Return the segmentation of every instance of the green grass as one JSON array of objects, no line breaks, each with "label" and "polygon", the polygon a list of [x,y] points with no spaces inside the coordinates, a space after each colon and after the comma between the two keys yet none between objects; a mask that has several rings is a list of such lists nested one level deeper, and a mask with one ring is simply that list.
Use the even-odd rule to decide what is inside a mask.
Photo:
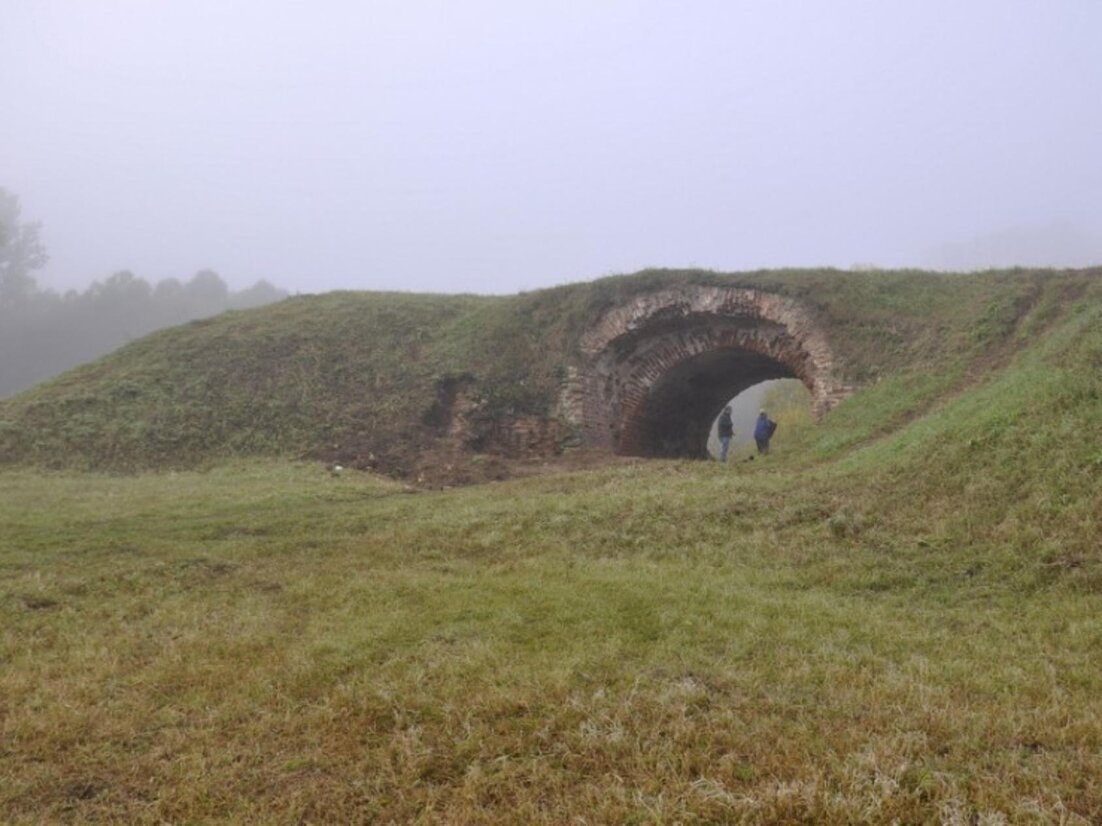
[{"label": "green grass", "polygon": [[709,820],[877,822],[996,816],[1045,822],[1062,810],[1091,823],[1102,810],[1095,777],[1102,771],[1102,587],[1085,588],[1076,571],[1017,560],[1034,570],[1016,577],[983,565],[993,547],[961,545],[959,528],[914,551],[879,544],[918,515],[884,514],[877,523],[839,531],[833,518],[852,501],[817,484],[798,486],[779,469],[742,473],[704,464],[658,463],[416,496],[365,475],[332,477],[316,466],[255,463],[187,473],[118,478],[11,472],[0,476],[5,534],[0,546],[2,581],[0,814],[14,823],[99,819],[126,822],[346,822],[364,819],[440,822],[688,821]]},{"label": "green grass", "polygon": [[983,332],[966,331],[924,371],[927,347],[813,427],[793,416],[766,460],[733,464],[651,461],[455,490],[419,493],[386,478],[275,458],[221,460],[187,471],[113,475],[14,467],[0,474],[0,822],[19,824],[63,822],[424,823],[1096,823],[1102,820],[1102,308],[1096,286],[1078,293],[1055,280],[1009,318],[995,310]]},{"label": "green grass", "polygon": [[[358,473],[331,476],[321,466],[264,460],[186,472],[114,477],[13,469],[0,475],[0,732],[0,812],[6,822],[571,822],[1098,822],[1102,810],[1102,548],[1098,526],[1102,508],[1102,372],[1087,370],[1102,354],[1100,307],[1085,306],[989,378],[960,389],[901,425],[872,389],[820,428],[797,428],[767,461],[727,466],[693,462],[654,462],[449,491],[411,494],[397,483]],[[879,437],[869,422],[898,422]],[[814,439],[851,445],[816,451]]]},{"label": "green grass", "polygon": [[894,381],[879,398],[883,411],[866,432],[842,428],[857,440],[882,433],[1017,348],[1024,333],[1039,334],[1062,318],[1073,299],[1097,288],[1100,271],[1020,271],[954,276],[915,272],[858,273],[818,270],[723,274],[709,272],[655,270],[506,297],[453,296],[347,292],[297,297],[256,310],[234,312],[152,334],[106,357],[0,403],[0,465],[131,471],[168,467],[191,468],[230,457],[326,458],[359,463],[407,475],[442,435],[429,422],[442,389],[460,381],[479,406],[477,420],[491,443],[497,426],[524,415],[553,417],[564,375],[580,366],[579,337],[609,308],[641,292],[684,285],[731,285],[776,291],[800,301],[828,334],[841,381],[863,386]]}]

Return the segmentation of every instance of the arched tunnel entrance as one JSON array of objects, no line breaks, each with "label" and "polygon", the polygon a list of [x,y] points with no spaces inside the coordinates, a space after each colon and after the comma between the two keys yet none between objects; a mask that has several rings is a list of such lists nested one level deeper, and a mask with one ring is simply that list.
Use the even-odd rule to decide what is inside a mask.
[{"label": "arched tunnel entrance", "polygon": [[640,295],[608,311],[582,338],[584,369],[564,406],[578,423],[585,445],[610,448],[620,454],[661,457],[705,457],[711,424],[726,402],[743,390],[768,379],[797,378],[810,390],[813,416],[820,417],[850,391],[834,379],[832,352],[809,314],[794,300],[757,290],[717,287],[683,287]]}]

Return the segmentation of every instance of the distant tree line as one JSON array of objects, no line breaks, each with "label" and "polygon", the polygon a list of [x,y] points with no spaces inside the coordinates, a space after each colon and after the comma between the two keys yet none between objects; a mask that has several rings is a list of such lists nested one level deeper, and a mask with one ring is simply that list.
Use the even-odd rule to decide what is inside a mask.
[{"label": "distant tree line", "polygon": [[40,224],[21,222],[18,198],[0,187],[0,398],[6,397],[79,364],[97,358],[138,337],[164,327],[234,309],[254,307],[280,300],[288,294],[263,280],[244,290],[232,292],[218,274],[208,269],[197,273],[188,281],[167,279],[152,283],[123,270],[81,292],[71,290],[63,294],[38,287],[34,275],[49,259],[40,237]]}]

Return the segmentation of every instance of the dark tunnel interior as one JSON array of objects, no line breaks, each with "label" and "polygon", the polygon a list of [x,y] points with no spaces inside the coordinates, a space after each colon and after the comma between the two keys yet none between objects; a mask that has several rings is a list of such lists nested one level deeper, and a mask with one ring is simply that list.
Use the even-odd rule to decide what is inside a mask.
[{"label": "dark tunnel interior", "polygon": [[767,380],[796,377],[790,368],[775,360],[748,350],[730,349],[711,351],[685,360],[669,370],[651,388],[644,401],[624,425],[621,452],[633,455],[656,457],[706,458],[708,439],[714,419],[730,399],[747,388]]}]

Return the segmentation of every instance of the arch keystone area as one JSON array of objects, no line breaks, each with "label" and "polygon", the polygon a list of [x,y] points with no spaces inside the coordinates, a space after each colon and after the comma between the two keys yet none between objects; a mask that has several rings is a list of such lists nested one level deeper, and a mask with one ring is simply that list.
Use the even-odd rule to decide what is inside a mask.
[{"label": "arch keystone area", "polygon": [[827,341],[810,314],[796,300],[754,289],[697,286],[672,289],[640,295],[606,312],[581,338],[583,365],[575,385],[573,410],[584,445],[609,448],[620,454],[651,456],[704,456],[712,422],[729,398],[764,380],[791,377],[801,380],[811,393],[813,415],[818,419],[851,391],[834,376],[834,357]]}]

